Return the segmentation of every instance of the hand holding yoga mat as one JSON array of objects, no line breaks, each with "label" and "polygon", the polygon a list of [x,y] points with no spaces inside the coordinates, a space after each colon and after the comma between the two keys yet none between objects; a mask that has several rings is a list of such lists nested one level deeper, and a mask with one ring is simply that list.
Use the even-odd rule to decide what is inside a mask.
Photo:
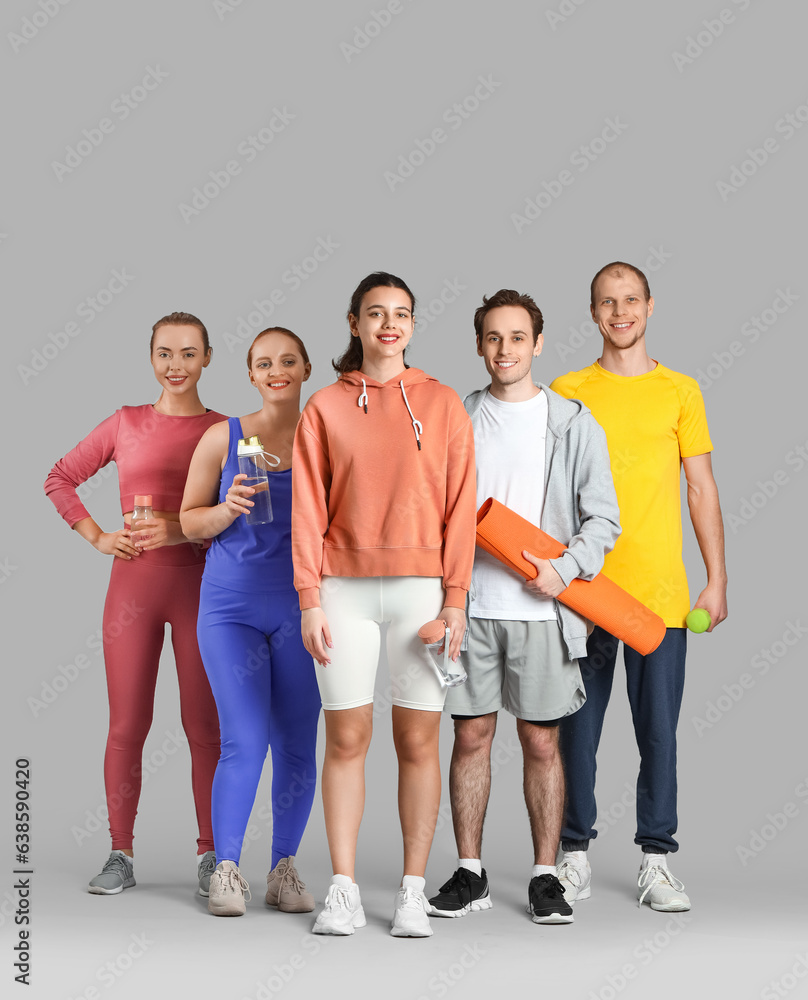
[{"label": "hand holding yoga mat", "polygon": [[[557,596],[558,600],[624,642],[642,655],[648,655],[658,647],[666,633],[666,626],[661,618],[600,572],[592,581],[576,579]],[[477,544],[526,579],[536,578],[536,568],[521,556],[524,549],[542,559],[558,558],[567,549],[564,545],[493,498],[488,498],[477,512]]]}]

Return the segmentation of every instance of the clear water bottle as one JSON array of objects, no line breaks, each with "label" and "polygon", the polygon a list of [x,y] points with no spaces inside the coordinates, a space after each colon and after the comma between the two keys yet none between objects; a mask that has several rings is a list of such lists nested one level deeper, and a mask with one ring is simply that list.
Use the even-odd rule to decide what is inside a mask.
[{"label": "clear water bottle", "polygon": [[[152,506],[152,495],[134,495],[134,505],[130,522],[130,531],[138,531],[136,522],[151,519],[154,517]],[[151,535],[142,535],[138,541],[142,542],[152,537]]]},{"label": "clear water bottle", "polygon": [[427,623],[418,630],[418,636],[424,643],[429,660],[436,672],[442,687],[454,687],[465,682],[468,677],[462,662],[462,658],[455,662],[449,658],[449,644],[451,633],[447,623],[443,620],[434,620]]},{"label": "clear water bottle", "polygon": [[247,498],[255,504],[245,515],[247,524],[254,525],[272,523],[273,517],[267,470],[271,465],[267,459],[276,458],[275,464],[279,464],[279,459],[266,453],[259,436],[255,435],[248,438],[240,439],[238,443],[238,461],[239,471],[248,477],[241,481],[242,485],[253,488],[256,492]]}]

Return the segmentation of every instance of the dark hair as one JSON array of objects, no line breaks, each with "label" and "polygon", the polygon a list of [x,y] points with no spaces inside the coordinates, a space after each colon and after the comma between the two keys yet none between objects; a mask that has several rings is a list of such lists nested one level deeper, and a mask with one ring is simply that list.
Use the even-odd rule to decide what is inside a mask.
[{"label": "dark hair", "polygon": [[152,353],[154,345],[155,336],[158,330],[164,326],[177,326],[182,325],[195,326],[200,332],[202,338],[204,353],[207,354],[210,350],[210,343],[207,329],[201,321],[195,316],[186,312],[172,312],[159,320],[154,324],[150,341],[150,354]]},{"label": "dark hair", "polygon": [[265,335],[270,333],[277,332],[287,335],[296,343],[305,364],[310,364],[308,353],[301,338],[292,331],[287,328],[279,326],[273,326],[258,333],[250,346],[247,356],[247,365],[250,370],[251,364],[253,349],[258,340]]},{"label": "dark hair", "polygon": [[[358,319],[361,309],[362,301],[365,295],[374,288],[381,287],[397,288],[403,291],[409,296],[411,303],[411,315],[415,313],[415,298],[411,290],[403,280],[396,276],[387,272],[378,271],[370,274],[361,281],[354,291],[346,314],[349,321],[352,316]],[[337,360],[332,360],[332,365],[337,374],[344,374],[361,369],[363,361],[363,350],[360,338],[351,334],[349,346]]]},{"label": "dark hair", "polygon": [[511,289],[501,289],[489,298],[483,297],[483,304],[477,308],[474,317],[474,325],[478,346],[481,342],[485,317],[490,311],[501,306],[518,306],[524,308],[532,320],[534,346],[543,330],[543,315],[531,296],[519,293]]},{"label": "dark hair", "polygon": [[590,304],[593,309],[595,306],[595,290],[597,282],[604,274],[613,273],[619,276],[623,270],[627,270],[631,272],[639,279],[642,284],[646,300],[650,300],[651,296],[649,285],[646,275],[639,269],[633,265],[624,262],[616,261],[606,265],[599,270],[592,280],[590,288]]}]

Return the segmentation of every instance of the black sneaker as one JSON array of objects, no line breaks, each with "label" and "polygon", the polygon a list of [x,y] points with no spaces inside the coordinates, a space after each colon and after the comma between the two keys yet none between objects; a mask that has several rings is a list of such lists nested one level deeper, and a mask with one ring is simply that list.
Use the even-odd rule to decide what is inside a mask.
[{"label": "black sneaker", "polygon": [[461,917],[472,911],[486,910],[492,907],[486,871],[483,868],[481,877],[461,866],[440,889],[438,894],[429,899],[430,915],[449,917]]},{"label": "black sneaker", "polygon": [[533,923],[571,923],[574,919],[571,905],[564,898],[565,891],[558,878],[551,874],[544,874],[532,878],[529,885],[528,895],[529,901],[528,910],[532,915]]}]

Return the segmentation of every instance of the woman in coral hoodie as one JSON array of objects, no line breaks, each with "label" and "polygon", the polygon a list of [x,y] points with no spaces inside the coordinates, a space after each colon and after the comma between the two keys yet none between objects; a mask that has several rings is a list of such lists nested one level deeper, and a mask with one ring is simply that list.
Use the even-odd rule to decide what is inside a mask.
[{"label": "woman in coral hoodie", "polygon": [[475,545],[475,488],[473,438],[470,422],[457,393],[404,361],[404,352],[413,334],[415,299],[405,283],[393,275],[378,271],[360,282],[349,307],[350,346],[334,366],[340,376],[336,383],[315,393],[306,405],[294,440],[292,529],[295,584],[301,602],[303,642],[315,660],[326,723],[326,745],[322,781],[325,820],[334,874],[324,909],[315,920],[314,933],[349,934],[366,923],[354,874],[357,838],[364,805],[364,763],[372,732],[372,705],[382,623],[388,623],[387,650],[393,696],[393,734],[399,765],[399,809],[404,845],[404,874],[397,896],[391,933],[395,936],[431,936],[424,890],[424,874],[440,802],[439,723],[445,694],[417,636],[418,628],[431,619],[444,618],[451,631],[449,655],[457,660],[465,624],[465,605]]},{"label": "woman in coral hoodie", "polygon": [[[219,730],[216,709],[197,645],[196,622],[205,551],[185,538],[178,519],[188,466],[197,443],[210,426],[227,418],[201,404],[197,384],[212,355],[207,330],[200,320],[191,314],[176,312],[160,319],[153,327],[150,349],[151,362],[162,393],[154,405],[124,406],[105,420],[55,465],[45,481],[45,491],[67,523],[98,551],[113,558],[103,620],[103,643],[110,712],[104,772],[112,851],[101,872],[88,884],[91,894],[116,894],[135,884],[133,865],[133,829],[141,789],[142,749],[152,721],[154,694],[166,623],[170,623],[179,687],[182,724],[188,739],[192,765],[192,784],[199,830],[198,846],[199,893],[206,896],[214,861],[210,810],[211,786],[219,754]],[[107,533],[92,519],[76,490],[112,460],[117,464],[124,527]],[[136,495],[150,495],[155,517],[131,524]]]}]

